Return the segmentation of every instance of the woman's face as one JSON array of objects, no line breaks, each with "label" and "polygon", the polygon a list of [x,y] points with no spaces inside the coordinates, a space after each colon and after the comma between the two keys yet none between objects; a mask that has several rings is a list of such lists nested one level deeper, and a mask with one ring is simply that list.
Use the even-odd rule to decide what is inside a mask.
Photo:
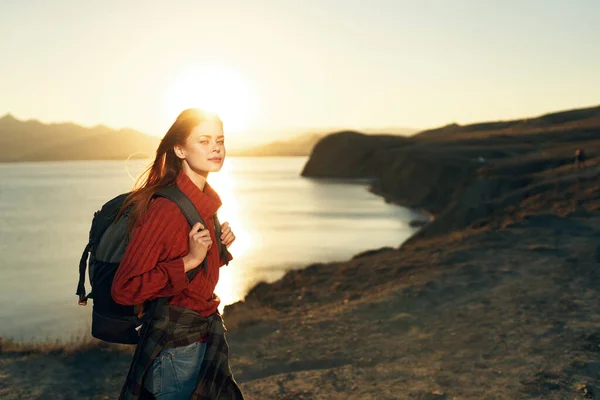
[{"label": "woman's face", "polygon": [[218,172],[222,167],[226,154],[224,142],[224,134],[221,125],[218,121],[203,121],[192,130],[183,146],[174,146],[175,154],[180,158],[185,160],[193,171],[199,174],[206,172]]}]

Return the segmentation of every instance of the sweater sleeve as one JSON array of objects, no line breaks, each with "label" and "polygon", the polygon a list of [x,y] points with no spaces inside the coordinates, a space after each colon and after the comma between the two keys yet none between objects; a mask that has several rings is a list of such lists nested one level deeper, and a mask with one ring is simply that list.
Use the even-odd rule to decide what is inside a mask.
[{"label": "sweater sleeve", "polygon": [[184,269],[183,257],[187,252],[187,231],[183,228],[187,227],[187,222],[182,222],[183,216],[178,213],[175,205],[165,199],[156,199],[136,226],[123,258],[113,280],[111,291],[112,296],[115,302],[125,305],[134,305],[158,297],[174,296],[187,288],[189,282]]}]

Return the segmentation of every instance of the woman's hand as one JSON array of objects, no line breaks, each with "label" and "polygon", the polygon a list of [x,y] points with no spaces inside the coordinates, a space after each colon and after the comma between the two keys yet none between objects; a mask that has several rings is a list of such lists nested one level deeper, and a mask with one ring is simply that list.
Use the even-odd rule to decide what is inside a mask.
[{"label": "woman's hand", "polygon": [[200,265],[205,258],[209,249],[211,248],[212,242],[209,230],[204,227],[199,221],[193,226],[188,235],[189,239],[189,245],[190,249],[188,254],[183,257],[185,272],[195,268]]},{"label": "woman's hand", "polygon": [[227,248],[231,245],[236,238],[231,229],[228,222],[224,222],[222,225],[221,241]]}]

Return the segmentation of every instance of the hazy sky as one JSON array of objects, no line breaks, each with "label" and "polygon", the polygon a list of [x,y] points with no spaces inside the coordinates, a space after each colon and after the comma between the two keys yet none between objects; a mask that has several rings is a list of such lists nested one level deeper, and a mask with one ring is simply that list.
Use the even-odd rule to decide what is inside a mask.
[{"label": "hazy sky", "polygon": [[2,0],[0,4],[0,115],[9,112],[19,118],[34,118],[46,122],[73,121],[89,126],[101,123],[115,128],[130,127],[162,136],[183,106],[202,105],[220,112],[233,139],[241,143],[275,138],[275,132],[300,127],[346,127],[350,128],[400,126],[426,128],[454,122],[460,123],[531,116],[557,110],[600,104],[600,0],[284,0],[172,1]]}]

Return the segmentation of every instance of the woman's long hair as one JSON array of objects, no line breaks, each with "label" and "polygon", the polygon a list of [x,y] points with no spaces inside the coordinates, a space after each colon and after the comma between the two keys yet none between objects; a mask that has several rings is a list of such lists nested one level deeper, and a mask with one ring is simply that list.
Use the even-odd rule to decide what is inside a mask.
[{"label": "woman's long hair", "polygon": [[217,121],[222,126],[222,122],[217,115],[207,113],[199,109],[187,109],[180,113],[176,120],[162,139],[157,149],[155,159],[141,175],[137,180],[132,191],[127,197],[117,215],[116,220],[120,217],[126,209],[133,205],[129,218],[128,234],[131,234],[137,222],[145,213],[155,193],[161,188],[174,183],[182,168],[182,160],[175,155],[174,145],[183,145],[193,129],[202,122],[209,121]]}]

